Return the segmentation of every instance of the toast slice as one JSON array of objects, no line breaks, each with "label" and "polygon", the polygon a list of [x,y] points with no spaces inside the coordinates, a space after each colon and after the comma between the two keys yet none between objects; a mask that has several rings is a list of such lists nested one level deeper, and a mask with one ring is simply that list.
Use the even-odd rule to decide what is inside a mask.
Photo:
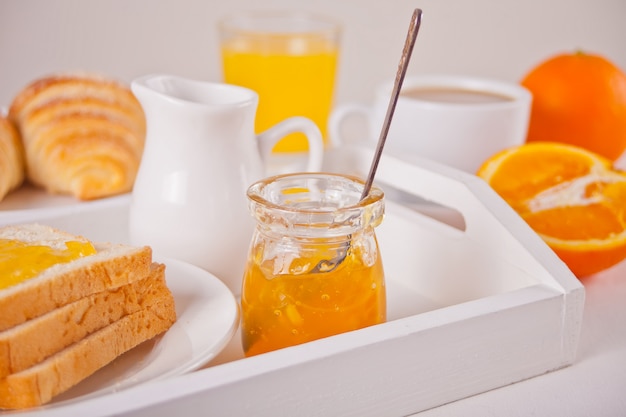
[{"label": "toast slice", "polygon": [[[105,327],[89,335],[41,362],[25,370],[7,376],[0,380],[0,408],[17,409],[39,406],[48,402],[55,396],[67,390],[109,363],[122,354],[143,342],[161,334],[172,326],[176,319],[175,306],[173,296],[166,286],[153,287],[150,295],[151,303],[138,311],[127,315]],[[158,270],[162,280],[165,269],[162,265]]]},{"label": "toast slice", "polygon": [[[134,247],[122,244],[94,243],[95,254],[82,257],[66,263],[60,263],[47,268],[34,277],[0,290],[0,332],[85,297],[107,290],[113,289],[139,280],[149,275],[152,261],[152,252],[150,247]],[[87,242],[87,239],[46,226],[37,223],[0,227],[0,240],[16,240],[32,245],[41,245],[53,248],[65,248],[66,242]]]},{"label": "toast slice", "polygon": [[150,275],[138,281],[116,288],[107,290],[85,297],[0,333],[0,378],[27,369],[90,334],[114,322],[127,315],[132,314],[154,303],[167,289],[162,264],[153,263]]}]

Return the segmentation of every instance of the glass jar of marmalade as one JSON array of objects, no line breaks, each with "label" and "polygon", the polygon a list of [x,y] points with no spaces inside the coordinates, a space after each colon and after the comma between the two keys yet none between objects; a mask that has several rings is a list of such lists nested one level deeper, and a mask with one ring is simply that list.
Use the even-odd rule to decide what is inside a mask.
[{"label": "glass jar of marmalade", "polygon": [[300,173],[272,177],[255,183],[248,189],[249,207],[256,222],[242,285],[242,341],[245,354],[250,356],[381,323],[386,320],[386,297],[383,265],[374,229],[381,223],[384,213],[384,193],[374,186],[367,197],[360,201],[364,183],[359,179],[343,175],[319,173]]}]

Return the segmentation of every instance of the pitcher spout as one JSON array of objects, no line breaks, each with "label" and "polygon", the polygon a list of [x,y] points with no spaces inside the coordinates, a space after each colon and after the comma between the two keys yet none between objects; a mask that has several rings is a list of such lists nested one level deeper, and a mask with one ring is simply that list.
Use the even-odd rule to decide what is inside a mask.
[{"label": "pitcher spout", "polygon": [[166,100],[173,104],[192,106],[204,106],[218,108],[222,108],[230,106],[237,107],[248,104],[256,105],[258,101],[258,94],[251,90],[241,87],[220,83],[214,83],[165,74],[151,74],[134,79],[131,84],[131,88],[141,103],[159,99]]}]

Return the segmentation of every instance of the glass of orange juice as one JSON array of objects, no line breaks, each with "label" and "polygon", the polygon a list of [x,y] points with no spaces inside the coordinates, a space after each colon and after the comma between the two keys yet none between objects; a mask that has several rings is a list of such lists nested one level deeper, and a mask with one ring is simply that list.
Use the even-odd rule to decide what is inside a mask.
[{"label": "glass of orange juice", "polygon": [[360,202],[363,182],[356,178],[337,174],[315,173],[298,173],[275,176],[259,181],[248,188],[249,208],[256,222],[243,279],[241,300],[242,316],[242,343],[246,357],[381,323],[386,320],[386,298],[384,270],[374,229],[381,223],[384,213],[384,194],[379,188],[373,187],[367,198]]},{"label": "glass of orange juice", "polygon": [[[332,105],[339,50],[340,25],[328,18],[302,12],[264,11],[237,14],[223,19],[219,23],[219,29],[223,69],[223,78],[226,83],[240,85],[256,91],[260,98],[255,127],[257,133],[264,131],[287,117],[304,116],[314,121],[318,125],[327,143],[327,121]],[[308,143],[301,133],[293,133],[282,140],[273,148],[274,152],[301,152],[307,150]]]}]

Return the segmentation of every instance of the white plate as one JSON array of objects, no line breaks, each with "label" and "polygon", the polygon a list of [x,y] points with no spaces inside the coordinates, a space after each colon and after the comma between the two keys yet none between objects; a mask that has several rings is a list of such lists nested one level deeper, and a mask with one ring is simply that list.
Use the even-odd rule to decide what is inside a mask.
[{"label": "white plate", "polygon": [[7,195],[0,203],[0,225],[16,223],[23,223],[40,220],[51,217],[56,217],[65,215],[112,208],[130,204],[130,193],[122,194],[117,196],[87,201],[82,201],[67,195],[57,195],[51,194],[40,188],[37,188],[30,185],[23,185],[23,186]]},{"label": "white plate", "polygon": [[72,196],[51,194],[42,189],[34,187],[30,185],[25,185],[20,188],[8,194],[0,203],[0,225],[38,221],[47,218],[80,213],[87,211],[98,210],[127,205],[129,204],[131,195],[130,193],[111,197],[88,201],[81,201]]},{"label": "white plate", "polygon": [[[60,395],[47,405],[27,412],[19,412],[19,416],[70,416],[71,409],[80,408],[80,402],[96,397],[102,397],[139,384],[189,372],[198,369],[215,357],[228,343],[237,330],[239,316],[238,305],[234,296],[220,280],[210,273],[192,265],[172,259],[158,259],[157,261],[166,264],[166,281],[175,298],[177,315],[177,321],[166,333],[129,351],[70,390]],[[13,413],[0,411],[0,415]]]}]

